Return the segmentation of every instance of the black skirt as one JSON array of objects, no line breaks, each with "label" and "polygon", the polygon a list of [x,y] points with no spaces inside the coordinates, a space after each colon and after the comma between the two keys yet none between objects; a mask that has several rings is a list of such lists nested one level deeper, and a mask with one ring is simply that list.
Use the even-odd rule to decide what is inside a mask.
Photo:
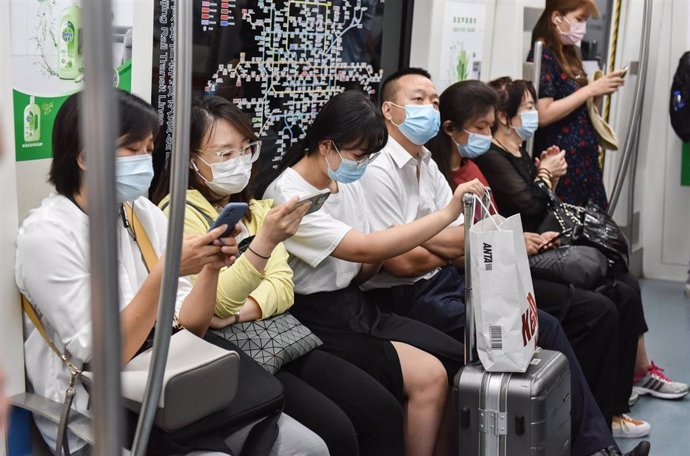
[{"label": "black skirt", "polygon": [[350,286],[341,290],[304,295],[295,294],[295,303],[290,312],[325,342],[321,349],[340,357],[363,369],[383,385],[402,402],[404,398],[403,380],[399,358],[391,341],[403,342],[418,348],[437,357],[445,367],[450,383],[463,362],[463,345],[451,337],[423,323],[394,314],[381,311],[357,286]]}]

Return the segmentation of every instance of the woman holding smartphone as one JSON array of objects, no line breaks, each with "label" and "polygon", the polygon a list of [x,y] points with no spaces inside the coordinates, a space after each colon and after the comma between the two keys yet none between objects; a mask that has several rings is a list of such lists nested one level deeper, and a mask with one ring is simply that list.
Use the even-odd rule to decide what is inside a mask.
[{"label": "woman holding smartphone", "polygon": [[295,275],[295,305],[291,311],[324,341],[324,349],[357,365],[374,377],[404,405],[406,454],[421,456],[431,455],[435,446],[442,449],[449,437],[440,431],[447,399],[449,378],[453,378],[462,361],[462,345],[448,335],[422,323],[382,311],[364,295],[357,285],[370,278],[379,270],[382,261],[408,251],[437,234],[460,216],[462,211],[462,195],[467,192],[483,194],[484,187],[477,181],[461,185],[446,207],[411,223],[379,231],[370,232],[364,193],[358,180],[366,170],[366,166],[386,144],[388,135],[382,114],[361,91],[351,90],[332,97],[320,111],[302,139],[282,158],[273,180],[268,181],[264,196],[282,202],[323,189],[331,190],[331,195],[319,211],[304,217],[295,235],[285,241]]},{"label": "woman holding smartphone", "polygon": [[[92,335],[90,302],[89,227],[90,223],[85,174],[88,169],[80,131],[81,93],[69,97],[61,106],[54,123],[52,148],[53,156],[49,179],[56,189],[56,193],[45,198],[39,207],[29,212],[17,235],[16,279],[19,290],[40,313],[52,340],[71,354],[71,361],[80,367],[92,360]],[[153,140],[159,129],[157,112],[149,104],[132,94],[120,90],[116,92],[119,116],[119,130],[116,151],[101,151],[115,154],[115,180],[117,206],[112,208],[120,214],[117,227],[120,322],[122,338],[122,365],[126,364],[144,347],[155,323],[165,261],[159,261],[149,270],[143,259],[139,243],[143,237],[133,222],[135,216],[150,240],[152,248],[162,260],[166,246],[167,220],[160,210],[145,197],[153,176],[152,156]],[[233,261],[238,252],[235,238],[220,238],[228,227],[221,226],[213,230],[185,238],[182,245],[176,303],[176,322],[198,335],[214,305],[219,271]],[[71,374],[27,318],[24,347],[27,379],[34,393],[62,404]],[[281,414],[278,422],[284,431],[277,437],[270,455],[305,453],[312,456],[321,456],[327,452],[324,442],[314,433],[293,419]],[[58,425],[35,415],[37,427],[50,447],[55,448]],[[217,432],[233,452],[242,447],[251,425],[227,435],[222,429]],[[72,408],[82,413],[89,414],[90,392],[78,382]],[[75,435],[68,433],[69,448],[75,456],[92,455],[91,449]],[[152,445],[156,447],[156,432],[152,436]],[[194,455],[201,456],[210,453],[197,451]],[[194,283],[186,276],[197,275]]]},{"label": "woman holding smartphone", "polygon": [[[230,101],[215,96],[196,100],[191,109],[189,181],[185,219],[185,234],[194,235],[205,233],[227,203],[248,203],[249,209],[239,223],[240,231],[236,238],[240,245],[240,255],[234,265],[220,270],[215,308],[209,310],[200,332],[208,329],[222,335],[223,330],[234,324],[266,319],[286,312],[294,303],[293,273],[288,264],[288,254],[282,242],[295,233],[303,217],[310,209],[310,203],[300,203],[296,195],[275,208],[272,200],[255,200],[249,190],[256,170],[254,165],[260,154],[261,144],[245,114]],[[344,360],[317,348],[293,361],[286,362],[275,375],[285,388],[285,412],[321,436],[327,444],[331,455],[401,455],[403,450],[402,433],[402,411],[395,398],[365,372]],[[167,193],[169,174],[167,170],[162,177],[157,196]],[[160,206],[167,212],[169,195],[160,200]]]},{"label": "woman holding smartphone", "polygon": [[[589,117],[586,105],[587,99],[594,98],[596,103],[602,96],[613,94],[624,82],[624,71],[614,72],[590,83],[584,70],[578,47],[586,32],[586,21],[591,16],[597,16],[599,12],[594,0],[549,0],[533,31],[532,42],[540,41],[544,42],[537,108],[539,115],[539,129],[535,134],[534,151],[546,151],[554,144],[565,150],[568,168],[555,192],[565,202],[584,206],[590,199],[603,208],[608,206],[599,159],[599,143],[597,134]],[[533,51],[529,52],[528,60],[533,59]]]}]

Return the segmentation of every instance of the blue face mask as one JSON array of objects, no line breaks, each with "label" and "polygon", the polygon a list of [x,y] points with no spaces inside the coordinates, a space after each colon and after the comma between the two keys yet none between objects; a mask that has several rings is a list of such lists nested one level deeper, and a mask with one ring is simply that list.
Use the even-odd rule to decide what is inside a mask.
[{"label": "blue face mask", "polygon": [[491,144],[492,136],[488,135],[484,135],[463,130],[468,133],[468,142],[465,144],[460,144],[456,143],[459,153],[464,157],[471,159],[478,157],[487,152]]},{"label": "blue face mask", "polygon": [[538,127],[538,110],[528,110],[520,112],[521,123],[521,127],[513,127],[516,131],[516,132],[523,141],[525,141],[531,138]]},{"label": "blue face mask", "polygon": [[127,201],[133,201],[141,196],[145,195],[148,190],[154,175],[152,160],[152,156],[149,154],[124,157],[117,157],[115,166],[116,192],[117,201],[120,203]]},{"label": "blue face mask", "polygon": [[333,144],[334,148],[340,157],[341,162],[338,168],[334,171],[331,167],[327,155],[326,160],[328,168],[328,176],[337,182],[345,184],[354,182],[360,179],[363,175],[367,167],[367,163],[359,163],[353,160],[343,158],[336,146]]},{"label": "blue face mask", "polygon": [[406,117],[404,121],[398,125],[393,122],[404,136],[413,143],[417,145],[423,145],[438,134],[440,126],[440,112],[431,105],[409,105],[401,106],[391,102],[394,106],[405,109]]}]

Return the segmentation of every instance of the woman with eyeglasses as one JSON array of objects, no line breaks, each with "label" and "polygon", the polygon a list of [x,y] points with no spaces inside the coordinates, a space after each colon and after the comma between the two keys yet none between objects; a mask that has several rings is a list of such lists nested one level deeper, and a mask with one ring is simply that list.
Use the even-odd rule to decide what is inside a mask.
[{"label": "woman with eyeglasses", "polygon": [[291,312],[325,342],[322,348],[355,364],[373,376],[401,402],[405,412],[405,454],[431,455],[436,445],[444,442],[445,433],[440,431],[450,381],[462,362],[462,345],[451,337],[423,323],[381,311],[357,286],[380,270],[382,261],[408,251],[434,236],[458,217],[462,210],[462,196],[471,186],[460,186],[449,204],[439,211],[408,224],[374,232],[369,229],[365,196],[358,180],[387,141],[388,135],[382,114],[361,91],[352,90],[336,95],[324,105],[302,139],[283,157],[273,178],[267,181],[264,196],[272,198],[278,203],[326,189],[332,192],[321,209],[304,217],[295,235],[285,241],[294,275],[295,289],[295,304]]},{"label": "woman with eyeglasses", "polygon": [[[262,146],[246,115],[229,100],[213,96],[194,101],[191,113],[189,180],[185,218],[185,234],[205,234],[224,206],[230,202],[247,202],[250,208],[239,224],[240,232],[236,237],[241,252],[235,264],[220,271],[215,309],[208,316],[206,330],[209,326],[212,333],[226,339],[224,331],[232,331],[232,325],[270,318],[285,313],[294,303],[292,271],[288,265],[288,254],[282,242],[294,234],[309,205],[297,205],[297,196],[273,208],[273,201],[253,199],[250,189]],[[284,411],[320,436],[326,443],[331,455],[402,455],[402,411],[394,397],[365,372],[342,359],[317,348],[293,360],[285,362],[275,375],[284,386],[286,401]],[[160,196],[168,189],[169,171],[165,171],[156,196]],[[167,214],[169,196],[165,196],[159,203]]]}]

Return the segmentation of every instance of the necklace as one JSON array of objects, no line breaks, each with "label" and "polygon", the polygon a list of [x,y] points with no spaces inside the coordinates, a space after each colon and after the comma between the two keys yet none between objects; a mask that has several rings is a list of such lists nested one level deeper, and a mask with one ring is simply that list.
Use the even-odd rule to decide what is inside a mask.
[{"label": "necklace", "polygon": [[494,139],[498,145],[506,151],[516,156],[521,156],[519,148],[519,146],[517,152],[512,151],[512,150],[507,147],[500,141],[494,136],[493,140]]}]

